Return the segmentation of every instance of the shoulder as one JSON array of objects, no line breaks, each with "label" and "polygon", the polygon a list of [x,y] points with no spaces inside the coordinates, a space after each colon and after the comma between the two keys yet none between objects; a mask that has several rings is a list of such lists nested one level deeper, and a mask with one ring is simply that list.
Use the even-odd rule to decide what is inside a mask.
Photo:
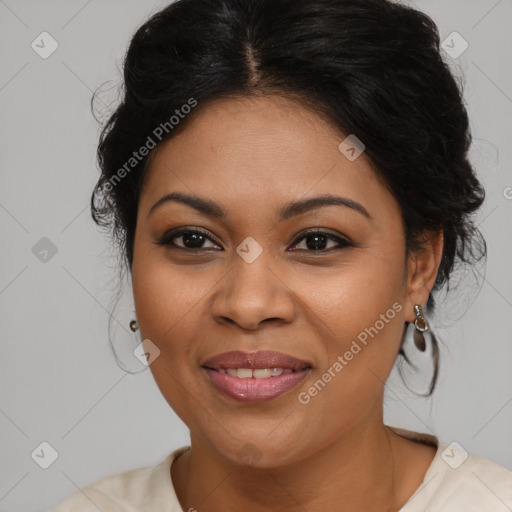
[{"label": "shoulder", "polygon": [[101,510],[112,512],[123,512],[156,508],[162,512],[169,512],[182,511],[175,507],[178,503],[173,487],[170,472],[170,467],[173,461],[189,447],[183,447],[174,451],[158,464],[154,466],[141,467],[120,473],[108,476],[74,492],[49,512],[97,512]]},{"label": "shoulder", "polygon": [[[468,454],[467,459],[457,467],[452,467],[448,464],[444,475],[442,488],[447,490],[446,504],[452,502],[460,506],[465,505],[467,510],[483,510],[483,509],[496,511],[505,510],[510,511],[512,507],[512,472],[506,468],[486,458],[472,454]],[[445,449],[444,457],[449,458],[452,452],[449,446]]]},{"label": "shoulder", "polygon": [[436,511],[449,512],[453,511],[476,512],[488,511],[499,512],[510,512],[512,508],[512,471],[486,458],[469,453],[457,442],[448,443],[434,435],[412,431],[396,427],[386,426],[402,437],[437,448],[435,455],[424,476],[422,483],[401,509],[400,512],[415,512]]},{"label": "shoulder", "polygon": [[98,512],[98,510],[107,510],[110,512],[127,512],[126,504],[121,503],[117,503],[110,497],[97,490],[92,485],[77,491],[69,496],[49,512]]},{"label": "shoulder", "polygon": [[465,452],[458,444],[440,442],[438,452],[420,487],[407,503],[411,508],[404,507],[404,511],[428,510],[478,512],[490,510],[494,512],[510,512],[512,508],[512,472],[506,468],[486,458]]}]

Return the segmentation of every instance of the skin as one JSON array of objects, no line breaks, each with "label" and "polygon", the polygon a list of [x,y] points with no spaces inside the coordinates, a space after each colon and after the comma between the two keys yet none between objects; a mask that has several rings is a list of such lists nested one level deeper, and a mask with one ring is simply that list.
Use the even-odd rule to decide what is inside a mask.
[{"label": "skin", "polygon": [[[139,202],[132,271],[134,299],[142,338],[151,340],[161,351],[150,367],[157,384],[168,403],[190,429],[191,449],[175,460],[170,475],[183,510],[211,511],[242,510],[306,510],[310,512],[336,510],[398,510],[418,488],[435,454],[435,449],[398,436],[383,425],[383,387],[396,359],[405,321],[414,322],[413,304],[425,305],[436,278],[442,252],[442,233],[425,233],[424,249],[407,255],[399,204],[380,180],[365,152],[351,162],[337,148],[346,136],[329,122],[291,100],[278,96],[219,99],[197,108],[182,131],[153,151]],[[307,379],[296,389],[273,400],[256,404],[243,404],[222,394],[210,382],[200,363],[212,356],[230,350],[276,350],[310,362],[313,368]],[[403,307],[325,387],[305,405],[298,401],[299,392],[308,390],[366,328],[373,325],[396,301]],[[372,220],[346,206],[326,206],[279,222],[277,212],[287,202],[328,193],[347,197],[365,206]],[[207,230],[203,254],[156,244],[168,230],[182,226]],[[154,203],[169,192],[180,192],[214,200],[228,213],[225,219],[214,219],[178,202],[166,202],[147,216]],[[319,251],[308,247],[302,231],[313,227],[353,242],[354,247],[344,247],[328,237]],[[250,265],[235,250],[250,235],[264,250]],[[258,454],[250,465],[241,462],[239,450],[247,450],[251,442]],[[173,242],[182,248],[187,241],[180,235]]]}]

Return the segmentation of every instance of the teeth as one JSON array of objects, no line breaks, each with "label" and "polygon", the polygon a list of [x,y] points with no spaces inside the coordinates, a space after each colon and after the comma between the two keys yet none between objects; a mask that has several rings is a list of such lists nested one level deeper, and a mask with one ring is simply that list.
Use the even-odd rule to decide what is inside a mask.
[{"label": "teeth", "polygon": [[238,368],[237,373],[237,377],[242,378],[251,378],[253,375],[253,370],[251,369],[242,368]]},{"label": "teeth", "polygon": [[284,374],[288,374],[293,372],[293,370],[288,368],[287,369],[279,368],[263,368],[259,369],[243,368],[226,368],[228,369],[219,368],[219,372],[223,374],[227,374],[234,377],[243,378],[253,378],[260,379],[280,376],[280,375]]},{"label": "teeth", "polygon": [[271,377],[271,370],[269,369],[253,369],[252,373],[254,378],[258,379],[262,378],[266,378]]}]

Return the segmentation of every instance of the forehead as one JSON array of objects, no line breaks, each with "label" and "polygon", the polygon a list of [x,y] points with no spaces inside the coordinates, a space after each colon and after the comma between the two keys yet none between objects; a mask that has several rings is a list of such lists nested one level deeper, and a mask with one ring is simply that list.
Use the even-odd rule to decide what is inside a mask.
[{"label": "forehead", "polygon": [[293,100],[277,96],[226,98],[213,101],[198,107],[185,127],[172,138],[161,144],[152,154],[145,181],[143,196],[154,200],[177,187],[202,196],[212,196],[227,204],[238,203],[258,207],[275,201],[279,203],[309,195],[338,192],[355,200],[390,199],[371,163],[364,153],[351,162],[338,148],[348,136],[323,117]]}]

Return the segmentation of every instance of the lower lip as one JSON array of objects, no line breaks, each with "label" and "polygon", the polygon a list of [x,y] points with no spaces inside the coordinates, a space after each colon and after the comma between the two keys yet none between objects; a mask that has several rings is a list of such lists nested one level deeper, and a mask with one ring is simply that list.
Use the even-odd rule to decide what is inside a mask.
[{"label": "lower lip", "polygon": [[270,377],[261,379],[251,378],[241,378],[235,377],[207,368],[202,368],[208,373],[211,383],[224,393],[229,396],[241,402],[248,402],[252,403],[272,400],[290,391],[299,386],[302,381],[308,376],[311,370],[307,369],[290,373],[275,377]]}]

